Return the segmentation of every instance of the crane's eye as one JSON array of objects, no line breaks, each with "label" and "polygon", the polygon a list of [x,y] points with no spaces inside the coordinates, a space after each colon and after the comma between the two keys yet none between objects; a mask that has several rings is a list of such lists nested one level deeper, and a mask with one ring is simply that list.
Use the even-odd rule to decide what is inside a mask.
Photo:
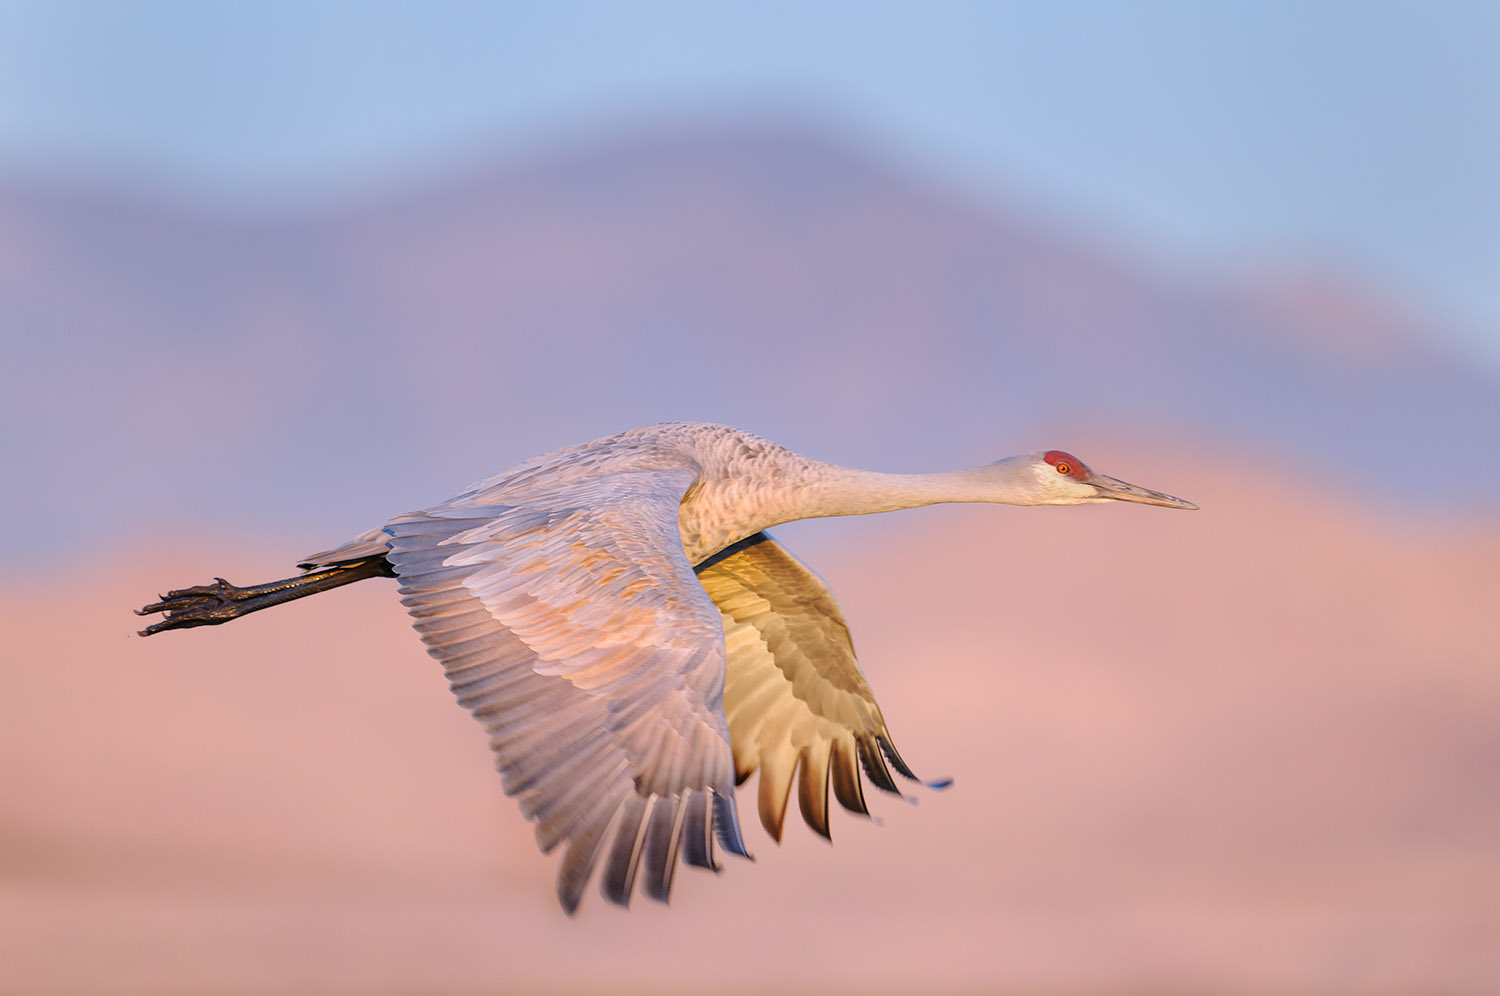
[{"label": "crane's eye", "polygon": [[1066,462],[1059,462],[1056,466],[1057,471],[1061,474],[1066,475],[1070,474],[1072,469],[1071,465]]}]

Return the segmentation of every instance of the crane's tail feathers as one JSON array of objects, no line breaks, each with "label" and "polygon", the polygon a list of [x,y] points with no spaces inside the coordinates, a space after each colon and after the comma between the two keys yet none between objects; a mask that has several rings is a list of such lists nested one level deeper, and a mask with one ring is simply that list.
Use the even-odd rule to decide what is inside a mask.
[{"label": "crane's tail feathers", "polygon": [[137,610],[136,615],[165,614],[165,618],[138,632],[140,636],[149,636],[166,630],[219,624],[265,608],[372,577],[395,577],[391,564],[383,557],[333,565],[295,577],[248,587],[238,587],[218,577],[212,584],[170,591],[158,601]]},{"label": "crane's tail feathers", "polygon": [[376,559],[385,559],[391,548],[392,537],[383,526],[369,530],[343,545],[311,555],[298,562],[297,566],[305,571],[312,571],[335,565],[351,564],[357,561]]}]

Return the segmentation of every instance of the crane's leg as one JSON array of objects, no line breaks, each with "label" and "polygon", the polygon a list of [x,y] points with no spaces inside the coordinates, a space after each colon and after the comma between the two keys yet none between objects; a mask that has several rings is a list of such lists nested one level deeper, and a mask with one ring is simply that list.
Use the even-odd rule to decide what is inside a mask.
[{"label": "crane's leg", "polygon": [[380,557],[371,559],[326,567],[291,578],[248,587],[238,587],[218,577],[214,583],[170,591],[158,601],[135,611],[138,616],[164,612],[166,617],[138,632],[140,636],[148,636],[165,630],[219,624],[265,608],[372,577],[395,577],[395,572],[387,559]]}]

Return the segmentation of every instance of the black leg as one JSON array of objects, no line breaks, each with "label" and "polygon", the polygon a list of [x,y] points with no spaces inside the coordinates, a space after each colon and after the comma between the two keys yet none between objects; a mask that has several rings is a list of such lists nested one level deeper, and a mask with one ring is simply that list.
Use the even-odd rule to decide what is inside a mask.
[{"label": "black leg", "polygon": [[379,559],[330,566],[292,578],[240,588],[218,577],[214,583],[170,591],[158,601],[135,611],[138,616],[164,612],[166,617],[138,632],[141,636],[149,636],[166,630],[220,624],[261,609],[372,577],[395,575],[388,561]]}]

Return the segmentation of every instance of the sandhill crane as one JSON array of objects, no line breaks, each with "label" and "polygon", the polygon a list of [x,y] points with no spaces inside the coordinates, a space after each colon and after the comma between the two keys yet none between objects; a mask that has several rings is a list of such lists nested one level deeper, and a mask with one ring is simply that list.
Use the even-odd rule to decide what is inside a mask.
[{"label": "sandhill crane", "polygon": [[1192,503],[1095,473],[1073,456],[1056,450],[1019,456],[951,474],[884,475],[815,462],[736,428],[696,423],[668,423],[629,431],[526,461],[436,505],[403,515],[300,564],[303,575],[242,589],[225,581],[173,591],[137,612],[166,614],[142,633],[213,624],[365,578],[394,577],[429,654],[443,663],[453,691],[487,730],[506,794],[516,797],[544,852],[567,843],[556,884],[560,903],[571,914],[602,856],[601,892],[614,903],[628,905],[638,869],[644,869],[643,892],[665,903],[678,861],[714,869],[713,836],[727,852],[745,856],[733,789],[759,768],[758,811],[765,828],[778,841],[795,776],[800,810],[813,830],[828,837],[828,788],[848,811],[867,813],[859,771],[882,790],[899,791],[886,764],[912,779],[855,658],[845,622],[829,588],[766,534],[766,528],[804,518],[873,513],[937,503],[1079,504],[1118,500],[1192,510]]}]

